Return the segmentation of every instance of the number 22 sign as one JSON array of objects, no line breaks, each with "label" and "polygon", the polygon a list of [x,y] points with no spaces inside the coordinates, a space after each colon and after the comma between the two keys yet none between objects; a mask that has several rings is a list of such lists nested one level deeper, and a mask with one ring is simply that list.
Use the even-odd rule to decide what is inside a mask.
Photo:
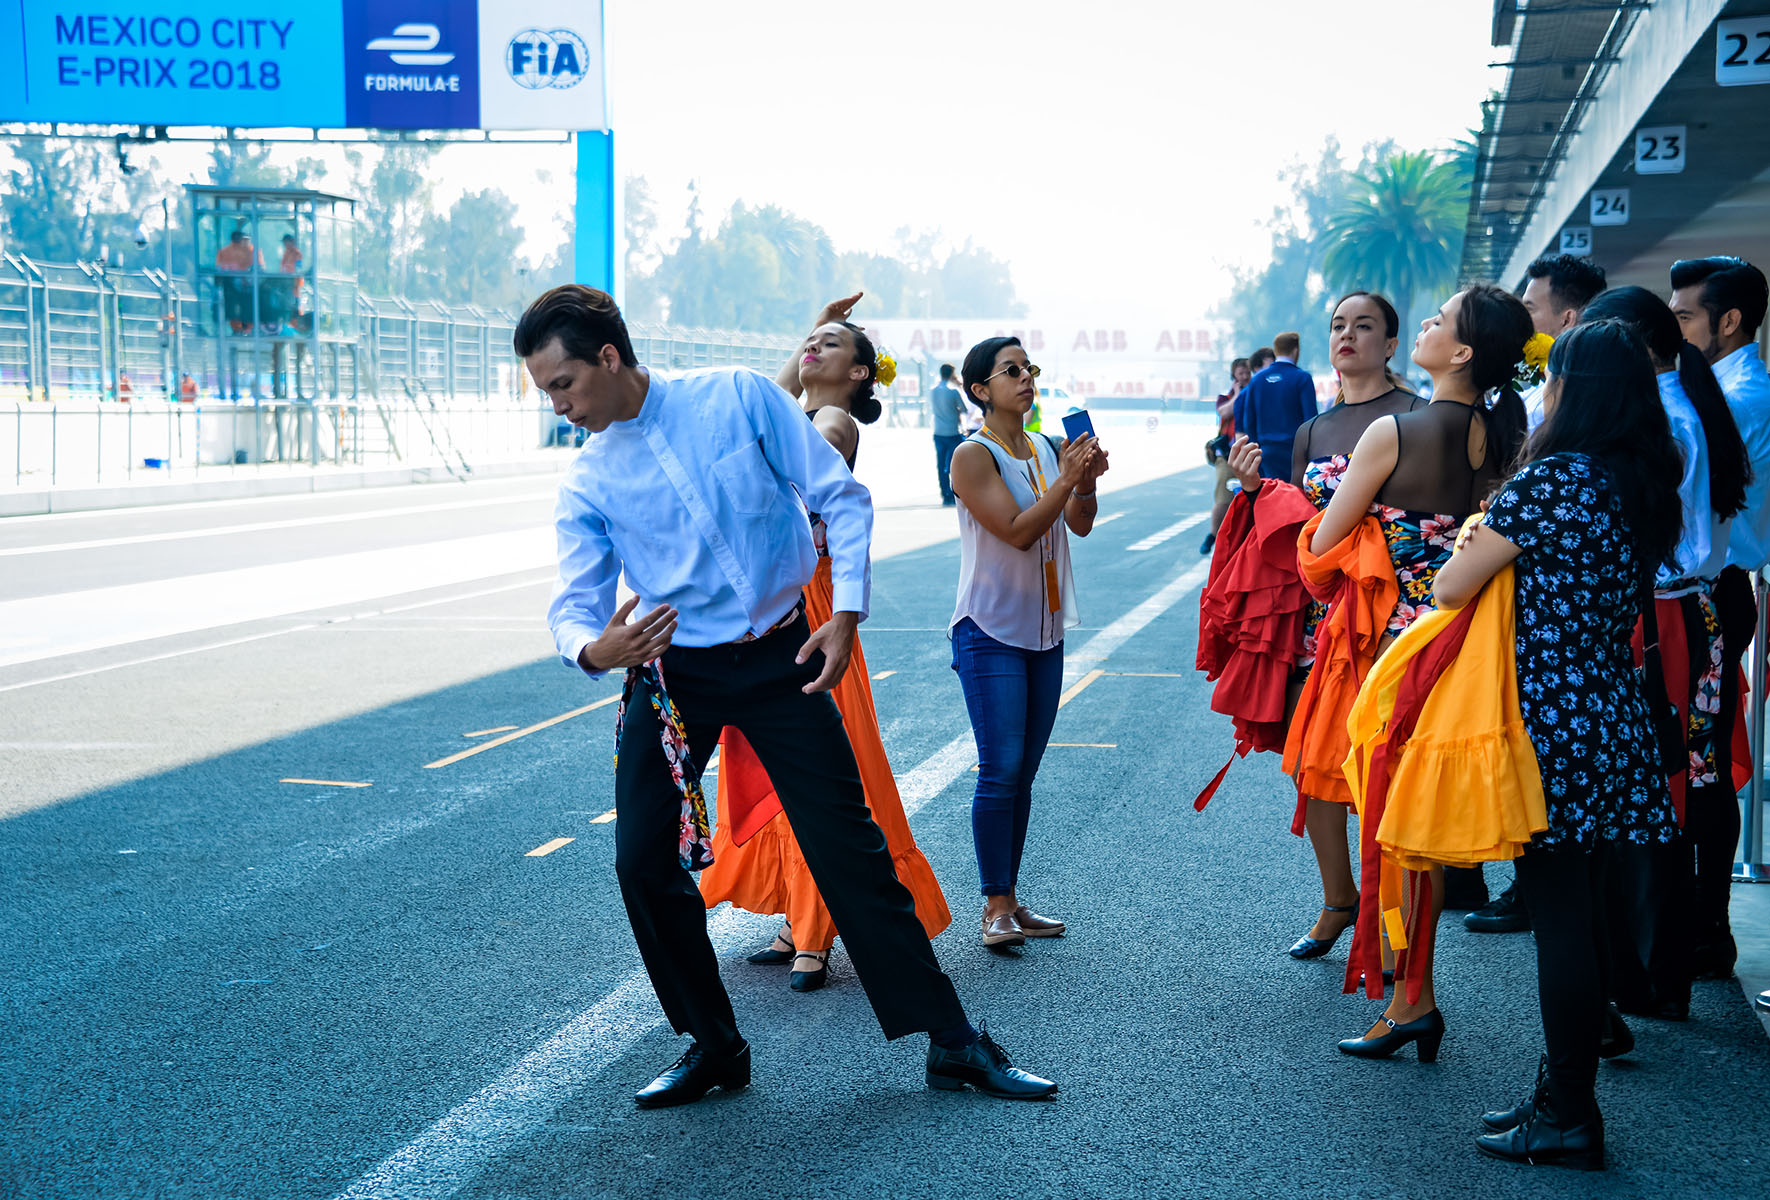
[{"label": "number 22 sign", "polygon": [[1716,66],[1715,73],[1716,83],[1721,86],[1739,86],[1770,83],[1770,13],[1717,22]]},{"label": "number 22 sign", "polygon": [[1684,172],[1686,161],[1687,126],[1642,127],[1636,130],[1634,166],[1638,174],[1667,174]]}]

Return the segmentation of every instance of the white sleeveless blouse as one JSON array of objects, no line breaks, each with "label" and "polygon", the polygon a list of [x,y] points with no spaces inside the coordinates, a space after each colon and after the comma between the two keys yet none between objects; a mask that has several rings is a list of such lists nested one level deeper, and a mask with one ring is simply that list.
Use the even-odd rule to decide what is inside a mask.
[{"label": "white sleeveless blouse", "polygon": [[[983,529],[959,497],[956,505],[961,537],[961,565],[956,606],[948,630],[969,616],[986,635],[1007,645],[1037,652],[1062,644],[1066,630],[1078,624],[1066,526],[1060,513],[1050,533],[1022,552]],[[966,440],[982,445],[994,456],[1004,482],[1022,512],[1036,502],[1032,462],[1018,459],[979,432]],[[1041,434],[1033,433],[1029,436],[1047,485],[1056,481],[1058,466],[1054,443]],[[1056,613],[1049,609],[1044,564],[1048,556],[1055,563],[1059,585],[1060,603]]]}]

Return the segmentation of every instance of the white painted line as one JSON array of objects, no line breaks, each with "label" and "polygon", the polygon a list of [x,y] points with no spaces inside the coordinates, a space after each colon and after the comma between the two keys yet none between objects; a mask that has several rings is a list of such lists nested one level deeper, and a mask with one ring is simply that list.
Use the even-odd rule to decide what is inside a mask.
[{"label": "white painted line", "polygon": [[[0,693],[51,683],[64,681],[128,667],[147,664],[319,628],[319,623],[309,622],[270,631],[133,659],[109,662],[98,666],[38,679],[0,686]],[[467,600],[552,582],[556,576],[550,574],[500,586],[447,596],[364,614],[368,617]],[[335,620],[344,621],[357,619],[351,616]]]},{"label": "white painted line", "polygon": [[293,528],[520,503],[553,498],[557,492],[551,490],[503,497],[374,510],[202,528],[0,549],[0,557],[58,553]]},{"label": "white painted line", "polygon": [[1097,529],[1106,524],[1119,519],[1127,514],[1122,511],[1121,511],[1097,517],[1092,528]]},{"label": "white painted line", "polygon": [[1147,551],[1200,524],[1209,518],[1208,512],[1191,516],[1173,524],[1127,547],[1129,551]]},{"label": "white painted line", "polygon": [[[530,1135],[596,1076],[664,1022],[648,978],[642,969],[627,975],[606,998],[584,1011],[485,1088],[466,1100],[339,1194],[336,1200],[443,1200],[474,1182],[482,1168]],[[1088,640],[1076,655],[1076,669],[1066,661],[1064,683],[1069,686],[1202,581],[1207,563],[1187,571]],[[897,780],[906,816],[914,815],[968,771],[976,760],[972,733],[965,731]],[[740,947],[749,923],[731,910],[722,908],[709,916],[708,932],[717,954],[724,958]]]},{"label": "white painted line", "polygon": [[884,670],[872,675],[871,678],[874,681],[879,681],[888,678],[897,673],[895,670]]},{"label": "white painted line", "polygon": [[614,821],[617,815],[616,810],[612,809],[592,819],[590,824],[606,824]]}]

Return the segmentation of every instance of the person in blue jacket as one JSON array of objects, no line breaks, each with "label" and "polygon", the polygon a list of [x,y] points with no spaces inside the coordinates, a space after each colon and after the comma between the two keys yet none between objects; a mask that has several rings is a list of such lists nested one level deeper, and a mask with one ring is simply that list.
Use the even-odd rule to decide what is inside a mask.
[{"label": "person in blue jacket", "polygon": [[1289,480],[1293,438],[1300,425],[1318,414],[1313,377],[1297,365],[1301,336],[1295,332],[1282,332],[1274,338],[1275,361],[1257,373],[1235,401],[1234,419],[1235,431],[1261,448],[1260,472],[1266,478]]}]

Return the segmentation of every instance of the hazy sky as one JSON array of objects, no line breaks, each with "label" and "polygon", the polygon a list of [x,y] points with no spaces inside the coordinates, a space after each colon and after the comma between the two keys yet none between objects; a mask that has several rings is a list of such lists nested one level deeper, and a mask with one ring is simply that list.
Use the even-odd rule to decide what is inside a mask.
[{"label": "hazy sky", "polygon": [[[1274,176],[1287,161],[1315,158],[1329,134],[1353,154],[1366,141],[1391,138],[1412,149],[1445,145],[1479,122],[1479,102],[1502,78],[1485,65],[1506,55],[1487,43],[1492,0],[1363,0],[1331,6],[1315,0],[1095,0],[1091,3],[901,0],[870,6],[778,0],[608,0],[611,111],[622,171],[647,177],[660,204],[660,233],[680,233],[689,179],[698,181],[705,216],[714,220],[735,200],[780,204],[825,226],[840,249],[889,250],[897,227],[939,228],[955,246],[969,238],[1010,262],[1019,298],[1047,318],[1166,323],[1199,316],[1221,297],[1233,266],[1261,263],[1267,244],[1261,225],[1286,195]],[[558,145],[450,148],[437,163],[438,202],[492,183],[518,198],[536,256],[553,246],[571,199],[571,151]],[[195,167],[200,154],[162,155],[181,175]]]}]

